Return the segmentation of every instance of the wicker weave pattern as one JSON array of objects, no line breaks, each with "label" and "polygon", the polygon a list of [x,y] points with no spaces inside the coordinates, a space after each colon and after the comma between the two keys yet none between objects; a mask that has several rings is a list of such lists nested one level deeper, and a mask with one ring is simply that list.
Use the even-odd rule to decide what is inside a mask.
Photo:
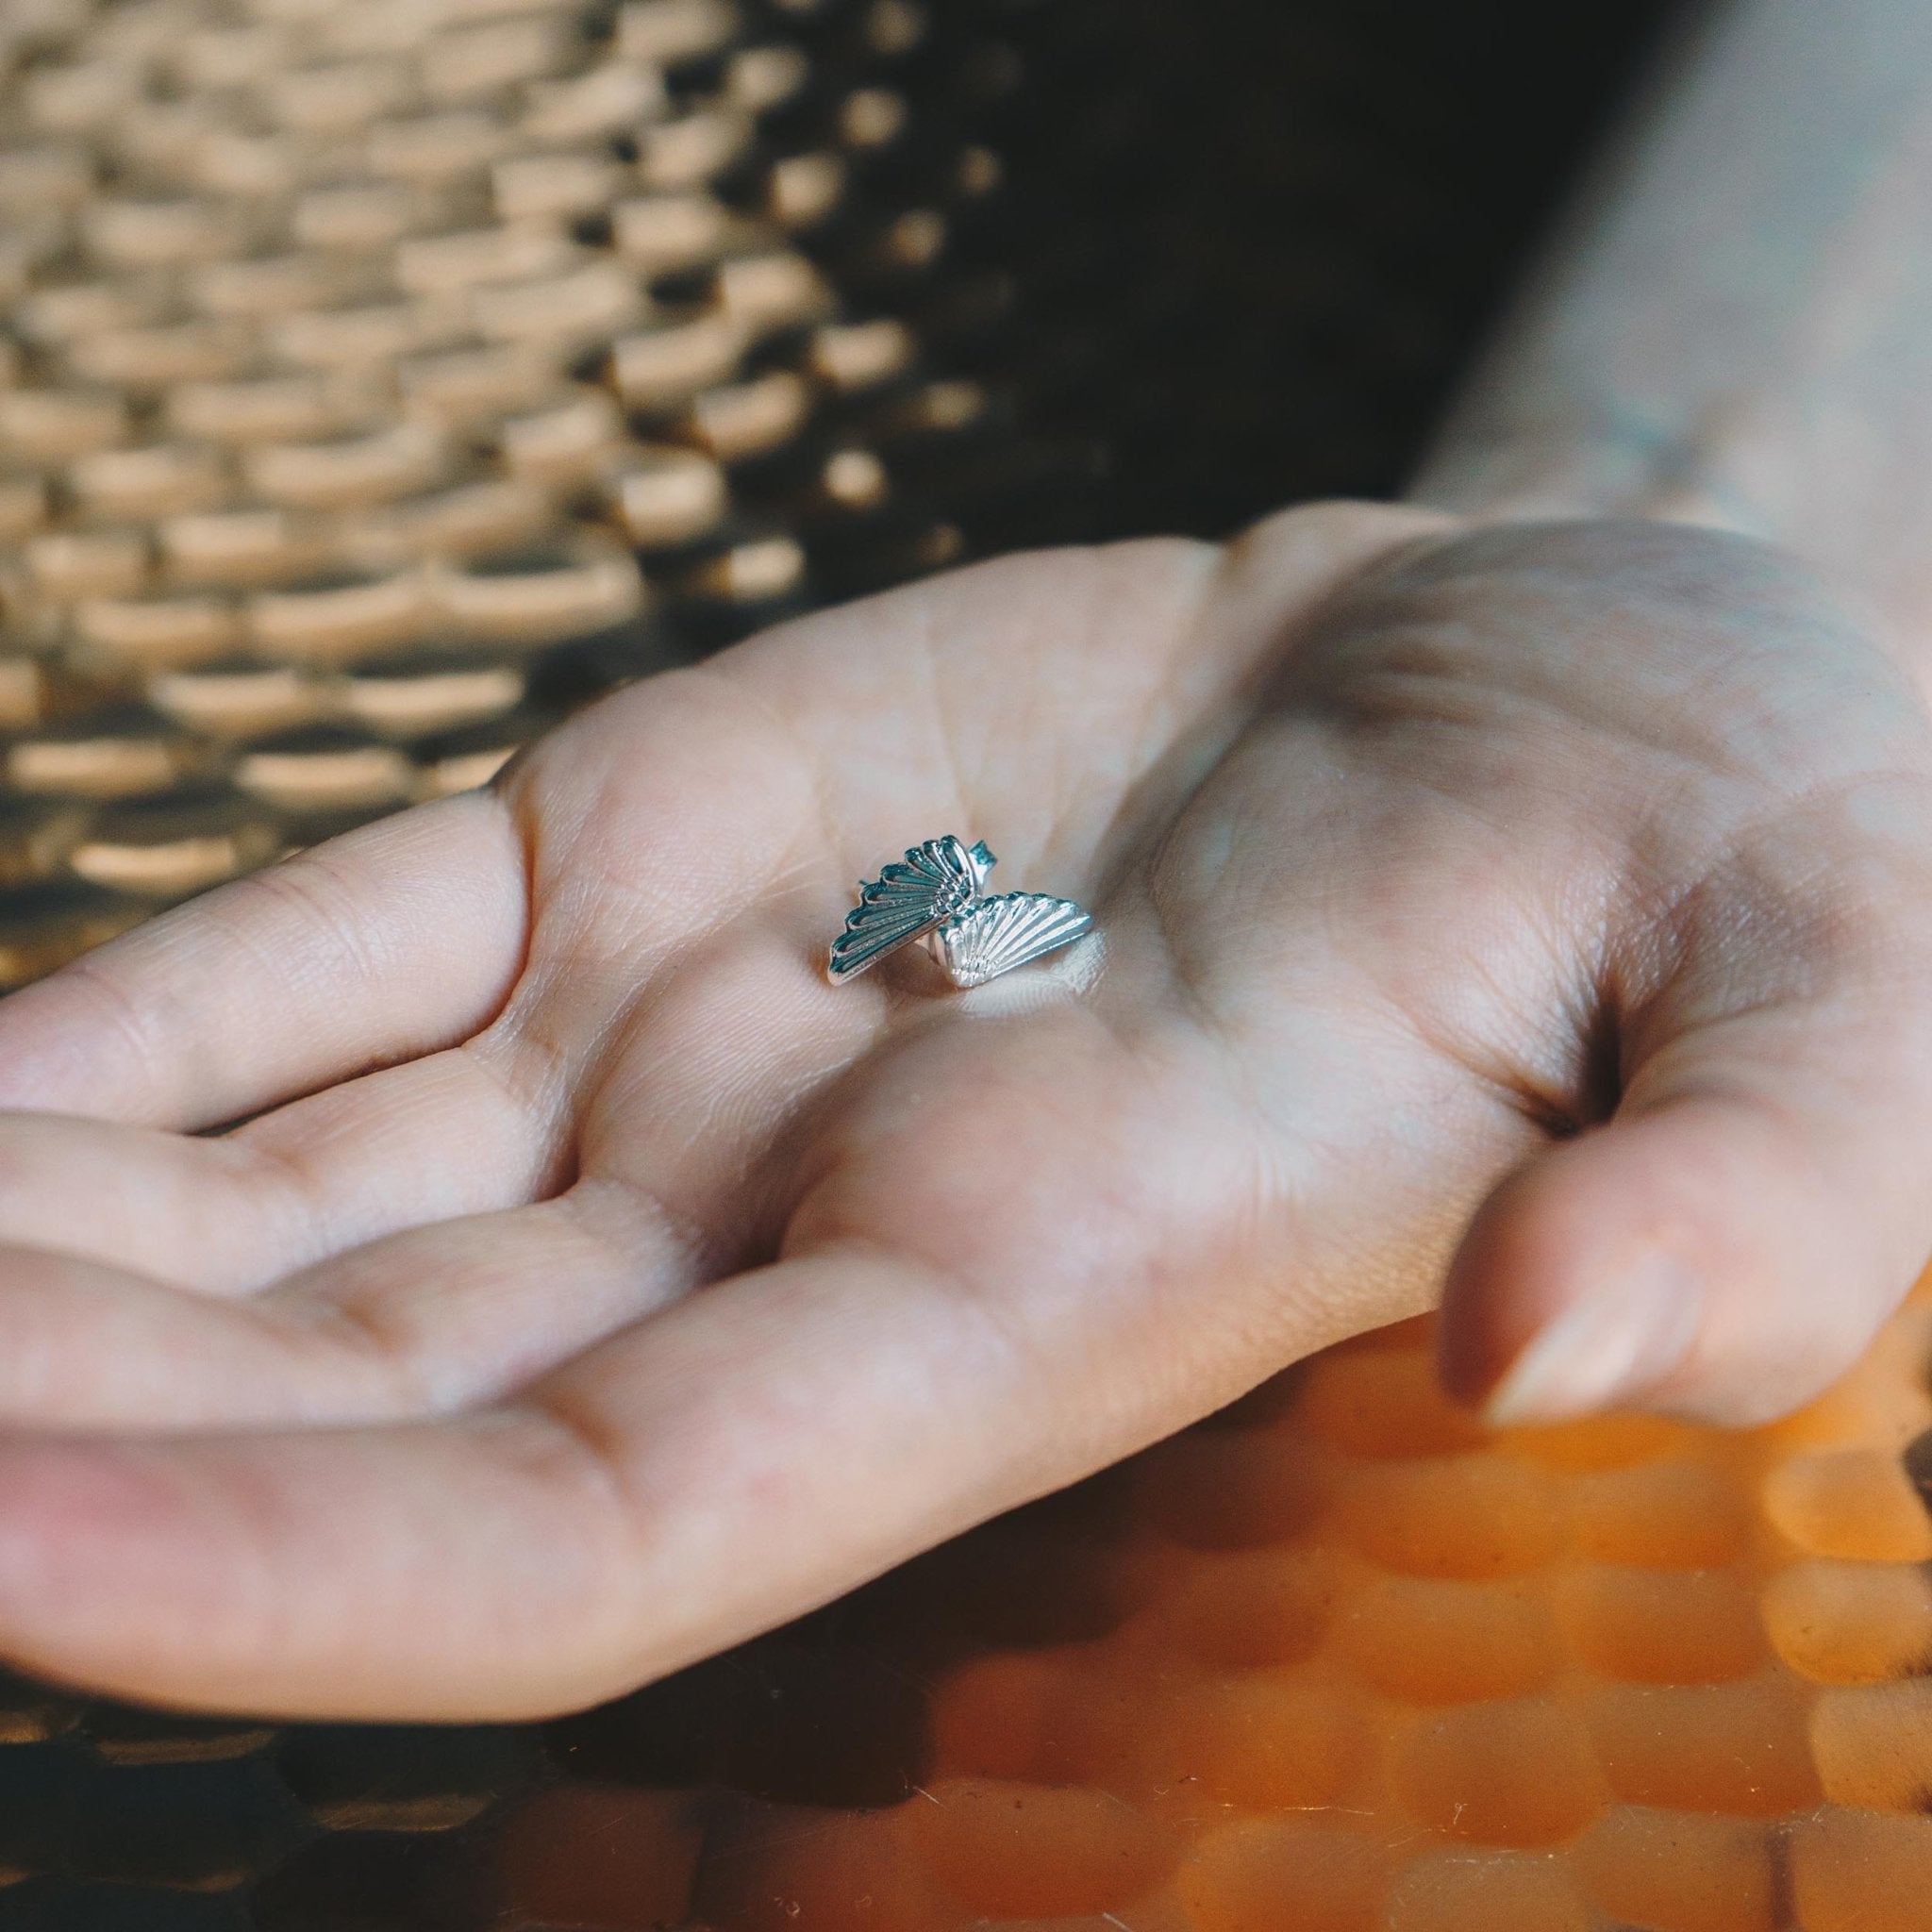
[{"label": "wicker weave pattern", "polygon": [[6,728],[0,828],[0,982],[19,982],[163,904],[372,814],[477,783],[564,705],[802,604],[894,579],[958,554],[947,489],[988,487],[967,459],[994,417],[984,385],[938,375],[903,310],[929,291],[954,213],[998,185],[997,158],[937,126],[916,140],[895,75],[921,55],[928,23],[903,0],[837,13],[704,0],[627,0],[613,11],[570,0],[132,1],[102,10],[15,8],[16,75],[0,101],[1,287],[15,323],[0,371],[0,724]]}]

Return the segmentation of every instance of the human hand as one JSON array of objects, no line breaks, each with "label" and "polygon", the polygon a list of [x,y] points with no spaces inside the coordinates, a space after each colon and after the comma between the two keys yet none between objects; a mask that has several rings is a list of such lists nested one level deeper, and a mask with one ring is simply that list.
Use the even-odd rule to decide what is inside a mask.
[{"label": "human hand", "polygon": [[[1454,1390],[1516,1420],[1624,1403],[1740,1421],[1798,1402],[1852,1357],[1932,1248],[1932,732],[1907,680],[1776,557],[1733,539],[1632,524],[1474,531],[1413,512],[1341,505],[1279,516],[1225,551],[1176,541],[1010,558],[805,621],[600,704],[530,751],[493,790],[405,813],[206,896],[0,1004],[0,1653],[34,1671],[154,1700],[315,1715],[519,1716],[591,1702],[792,1615],[974,1521],[1073,1479],[1202,1414],[1312,1348],[1430,1306],[1448,1278],[1445,1370]],[[974,993],[934,995],[908,957],[834,989],[822,963],[861,874],[941,831],[991,842],[1007,885],[1076,896],[1097,912],[1098,938]]]}]

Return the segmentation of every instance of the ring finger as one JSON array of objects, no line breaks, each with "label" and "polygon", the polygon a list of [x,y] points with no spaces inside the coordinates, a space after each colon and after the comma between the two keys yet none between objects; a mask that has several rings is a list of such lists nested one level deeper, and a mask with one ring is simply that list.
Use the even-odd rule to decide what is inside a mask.
[{"label": "ring finger", "polygon": [[408,1226],[518,1205],[542,1190],[550,1153],[534,1117],[478,1054],[458,1049],[361,1078],[277,1110],[230,1136],[208,1139],[58,1114],[0,1115],[0,1246],[44,1249],[140,1274],[175,1288],[218,1295],[245,1294],[293,1271]]}]

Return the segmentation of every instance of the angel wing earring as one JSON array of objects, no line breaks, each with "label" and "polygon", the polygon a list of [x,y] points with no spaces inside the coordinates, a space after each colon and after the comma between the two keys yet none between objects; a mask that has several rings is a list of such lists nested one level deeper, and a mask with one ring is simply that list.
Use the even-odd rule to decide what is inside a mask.
[{"label": "angel wing earring", "polygon": [[1092,927],[1091,915],[1072,901],[1035,893],[984,894],[984,886],[996,859],[983,841],[970,847],[947,834],[908,850],[902,861],[886,864],[877,879],[860,883],[858,903],[830,948],[826,973],[835,985],[854,977],[904,945],[924,939],[954,986],[974,988],[1072,942]]},{"label": "angel wing earring", "polygon": [[1093,924],[1091,915],[1073,901],[1043,894],[1015,892],[980,898],[939,928],[928,941],[955,987],[965,989],[980,986],[1010,970],[1062,948],[1088,932]]},{"label": "angel wing earring", "polygon": [[853,978],[904,945],[927,936],[976,900],[996,858],[983,841],[970,848],[950,834],[908,849],[902,861],[884,865],[878,878],[859,883],[858,903],[830,949],[826,972],[835,984]]}]

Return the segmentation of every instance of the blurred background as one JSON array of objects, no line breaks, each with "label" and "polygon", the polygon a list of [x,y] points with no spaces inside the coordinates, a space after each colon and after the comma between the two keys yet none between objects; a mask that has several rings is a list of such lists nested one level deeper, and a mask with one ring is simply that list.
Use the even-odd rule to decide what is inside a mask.
[{"label": "blurred background", "polygon": [[0,571],[8,655],[0,668],[0,984],[18,983],[186,892],[395,806],[477,782],[519,741],[601,689],[802,608],[1010,546],[1169,530],[1219,534],[1294,498],[1397,491],[1427,427],[1661,24],[1658,4],[1412,6],[1404,0],[355,0],[325,10],[301,0],[8,0],[0,281],[10,313],[0,402]]}]

